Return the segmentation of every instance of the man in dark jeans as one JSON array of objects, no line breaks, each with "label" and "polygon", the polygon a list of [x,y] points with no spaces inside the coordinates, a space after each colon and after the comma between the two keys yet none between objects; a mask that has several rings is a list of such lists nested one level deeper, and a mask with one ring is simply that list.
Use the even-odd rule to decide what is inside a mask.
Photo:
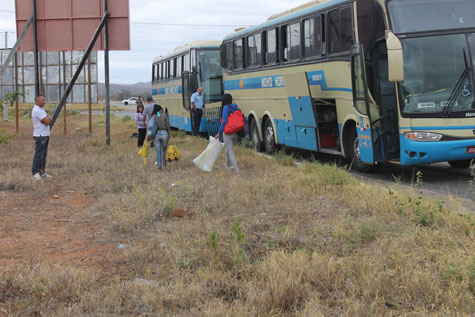
[{"label": "man in dark jeans", "polygon": [[33,177],[32,177],[35,181],[44,178],[49,178],[52,176],[45,172],[47,152],[50,134],[50,130],[51,118],[49,117],[44,109],[46,102],[44,96],[40,95],[35,98],[35,104],[33,108],[31,113],[33,124],[34,129],[33,133],[33,137],[35,141],[35,151],[33,159],[32,170]]},{"label": "man in dark jeans", "polygon": [[199,86],[198,91],[191,95],[192,115],[192,135],[194,136],[198,136],[199,134],[201,121],[203,113],[203,111],[205,107],[203,95],[203,88]]}]

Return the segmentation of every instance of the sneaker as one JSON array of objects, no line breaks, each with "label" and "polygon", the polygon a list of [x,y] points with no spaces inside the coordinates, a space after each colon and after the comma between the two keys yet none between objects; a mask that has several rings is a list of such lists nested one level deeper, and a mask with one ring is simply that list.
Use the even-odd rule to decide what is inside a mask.
[{"label": "sneaker", "polygon": [[33,175],[32,178],[34,181],[37,181],[42,179],[41,175],[39,174],[41,173],[37,173]]},{"label": "sneaker", "polygon": [[41,174],[41,177],[46,178],[52,178],[52,175],[49,174],[45,172],[46,173]]}]

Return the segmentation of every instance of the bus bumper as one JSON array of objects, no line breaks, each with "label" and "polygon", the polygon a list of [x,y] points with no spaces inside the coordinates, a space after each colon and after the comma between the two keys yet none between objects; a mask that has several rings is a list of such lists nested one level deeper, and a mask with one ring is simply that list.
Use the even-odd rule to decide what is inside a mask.
[{"label": "bus bumper", "polygon": [[475,159],[475,139],[449,141],[429,142],[422,142],[409,140],[404,135],[400,135],[401,160],[400,158],[401,165],[407,166],[425,164],[445,161],[460,160]]}]

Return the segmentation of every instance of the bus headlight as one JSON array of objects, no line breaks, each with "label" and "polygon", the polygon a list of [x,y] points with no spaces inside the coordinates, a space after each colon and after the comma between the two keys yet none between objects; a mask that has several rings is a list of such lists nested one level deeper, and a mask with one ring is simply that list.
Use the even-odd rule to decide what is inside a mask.
[{"label": "bus headlight", "polygon": [[407,132],[403,135],[408,139],[413,141],[430,142],[435,142],[440,141],[443,136],[443,135],[435,133],[425,132]]}]

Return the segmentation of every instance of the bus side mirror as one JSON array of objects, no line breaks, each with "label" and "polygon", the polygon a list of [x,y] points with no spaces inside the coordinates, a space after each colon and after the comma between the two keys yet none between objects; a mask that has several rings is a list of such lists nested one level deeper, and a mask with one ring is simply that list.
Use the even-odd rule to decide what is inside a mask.
[{"label": "bus side mirror", "polygon": [[386,36],[386,40],[388,56],[388,64],[389,82],[402,82],[404,79],[404,71],[403,56],[402,45],[399,39],[395,34],[390,31],[387,31]]}]

